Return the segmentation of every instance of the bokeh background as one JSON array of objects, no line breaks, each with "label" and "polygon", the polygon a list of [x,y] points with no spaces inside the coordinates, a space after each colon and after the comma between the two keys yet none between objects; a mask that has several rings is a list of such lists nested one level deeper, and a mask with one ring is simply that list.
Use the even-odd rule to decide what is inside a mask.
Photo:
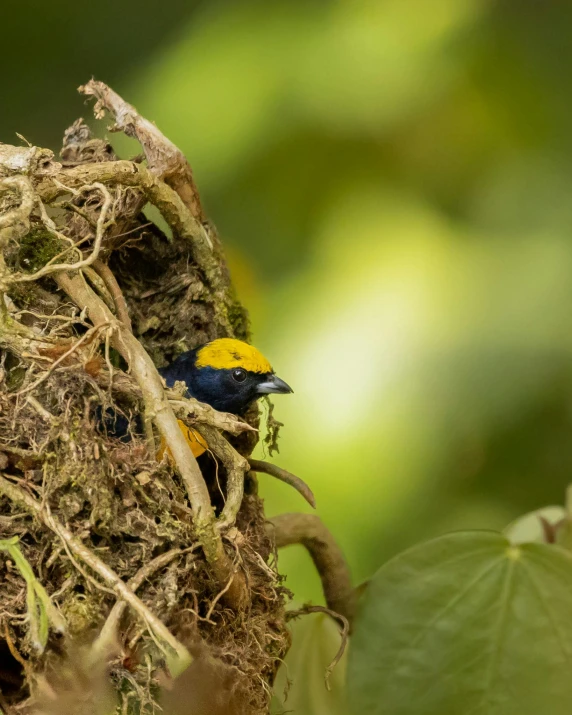
[{"label": "bokeh background", "polygon": [[[92,76],[110,83],[188,154],[207,208],[227,246],[236,283],[251,312],[255,341],[296,393],[276,400],[276,416],[285,423],[276,462],[302,476],[314,488],[321,516],[342,543],[358,583],[394,554],[422,539],[460,528],[502,528],[517,515],[539,506],[561,502],[572,471],[572,2],[557,0],[247,0],[209,1],[99,0],[83,7],[70,0],[35,3],[4,0],[2,10],[0,141],[15,142],[17,131],[31,142],[58,149],[63,129],[79,115],[92,115],[74,89]],[[321,601],[319,582],[302,548],[281,553],[281,563],[297,601]],[[262,490],[270,514],[306,508],[296,493],[262,475]],[[138,153],[135,145],[117,142],[126,156]]]}]

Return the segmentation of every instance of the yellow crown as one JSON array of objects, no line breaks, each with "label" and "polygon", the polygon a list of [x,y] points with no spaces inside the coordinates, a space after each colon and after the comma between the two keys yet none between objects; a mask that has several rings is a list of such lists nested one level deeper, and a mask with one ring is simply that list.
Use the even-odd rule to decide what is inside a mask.
[{"label": "yellow crown", "polygon": [[222,338],[210,342],[197,352],[196,367],[211,367],[217,369],[225,369],[242,368],[250,372],[265,374],[274,372],[271,366],[265,357],[254,347],[236,339]]}]

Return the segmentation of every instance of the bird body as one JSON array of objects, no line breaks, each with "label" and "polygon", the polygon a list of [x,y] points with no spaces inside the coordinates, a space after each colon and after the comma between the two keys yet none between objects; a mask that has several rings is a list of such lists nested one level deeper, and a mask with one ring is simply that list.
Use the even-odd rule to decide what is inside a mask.
[{"label": "bird body", "polygon": [[[168,387],[173,387],[177,381],[186,385],[186,395],[210,405],[216,410],[241,415],[257,399],[266,394],[289,394],[293,390],[282,380],[276,376],[268,360],[254,347],[236,339],[221,338],[179,355],[173,362],[158,370]],[[105,419],[108,435],[124,440],[129,439],[129,422],[117,414],[108,414]],[[207,443],[197,431],[178,419],[179,425],[195,457],[199,456],[208,449]],[[156,458],[162,459],[166,446],[163,439]],[[136,431],[141,431],[139,423]]]}]

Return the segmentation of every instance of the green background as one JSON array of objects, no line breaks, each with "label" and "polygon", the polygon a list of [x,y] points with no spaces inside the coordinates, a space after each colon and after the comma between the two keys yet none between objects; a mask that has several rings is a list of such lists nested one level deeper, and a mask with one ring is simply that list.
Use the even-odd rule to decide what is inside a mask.
[{"label": "green background", "polygon": [[[78,116],[92,115],[74,89],[92,76],[110,83],[188,154],[208,211],[227,246],[236,284],[253,317],[254,341],[296,393],[276,399],[276,416],[285,423],[277,463],[303,477],[315,491],[319,513],[343,545],[357,582],[369,577],[385,560],[414,543],[459,528],[501,528],[518,515],[542,505],[561,502],[572,472],[572,61],[572,4],[554,0],[372,0],[244,2],[120,1],[29,3],[4,0],[2,11],[0,140],[15,143],[17,131],[33,143],[58,148],[63,129]],[[319,582],[303,549],[289,548],[280,558],[297,601],[321,602]],[[292,489],[260,476],[269,514],[309,508]],[[138,152],[134,143],[117,143],[128,157]]]}]

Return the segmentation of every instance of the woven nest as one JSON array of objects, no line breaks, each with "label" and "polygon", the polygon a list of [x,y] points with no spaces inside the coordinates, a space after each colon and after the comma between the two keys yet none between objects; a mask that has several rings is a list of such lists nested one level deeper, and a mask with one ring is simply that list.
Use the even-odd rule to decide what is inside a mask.
[{"label": "woven nest", "polygon": [[[289,646],[284,610],[285,592],[276,569],[274,542],[246,459],[257,440],[258,408],[239,421],[171,393],[166,396],[177,415],[205,435],[213,451],[199,459],[213,518],[194,508],[191,477],[172,460],[157,461],[155,448],[164,436],[137,368],[139,345],[159,367],[184,350],[225,334],[247,339],[247,317],[233,295],[217,236],[204,220],[186,161],[180,173],[157,170],[158,164],[178,151],[157,133],[142,137],[148,165],[117,160],[107,142],[92,138],[86,125],[78,121],[67,133],[59,164],[45,150],[0,146],[0,244],[6,265],[0,265],[4,301],[0,301],[0,573],[0,705],[5,711],[47,713],[146,712],[187,713],[267,713],[273,677]],[[101,411],[110,408],[131,418],[140,414],[147,430],[125,443],[109,436],[101,426]],[[148,201],[156,204],[171,227],[169,236],[142,214]],[[126,586],[136,601],[129,601],[114,579]],[[192,664],[177,681],[172,678],[193,658]],[[123,128],[129,133],[142,128],[129,122]],[[86,263],[76,271],[55,268]],[[102,320],[89,301],[95,296]]]}]

